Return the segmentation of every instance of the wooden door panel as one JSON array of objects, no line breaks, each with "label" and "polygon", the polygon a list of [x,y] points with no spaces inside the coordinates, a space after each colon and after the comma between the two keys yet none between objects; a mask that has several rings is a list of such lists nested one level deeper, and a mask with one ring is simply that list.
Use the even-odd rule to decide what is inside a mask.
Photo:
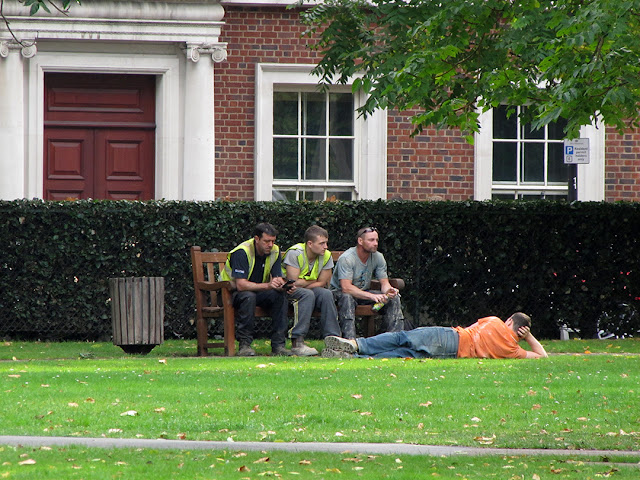
[{"label": "wooden door panel", "polygon": [[92,74],[74,73],[45,73],[45,111],[44,115],[45,149],[44,166],[45,170],[44,199],[89,198],[143,200],[153,199],[155,195],[155,87],[156,77],[151,75]]},{"label": "wooden door panel", "polygon": [[44,191],[45,199],[89,198],[93,197],[93,168],[94,136],[92,130],[80,129],[48,128],[44,132],[45,152],[44,166],[45,178]]},{"label": "wooden door panel", "polygon": [[106,124],[153,125],[155,121],[155,77],[148,75],[88,74],[76,74],[46,73],[47,88],[45,100],[45,121],[49,123]]},{"label": "wooden door panel", "polygon": [[137,130],[125,130],[105,129],[96,131],[96,191],[100,193],[101,198],[112,199],[131,199],[144,200],[153,198],[153,188],[155,183],[153,162],[148,160],[154,158],[154,135],[153,131]]}]

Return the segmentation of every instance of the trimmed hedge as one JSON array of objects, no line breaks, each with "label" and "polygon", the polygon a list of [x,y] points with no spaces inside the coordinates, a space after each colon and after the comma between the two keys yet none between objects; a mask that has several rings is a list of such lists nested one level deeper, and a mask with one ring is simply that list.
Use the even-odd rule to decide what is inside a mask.
[{"label": "trimmed hedge", "polygon": [[194,303],[189,248],[196,243],[207,250],[227,251],[250,236],[255,223],[268,220],[279,229],[278,243],[284,248],[300,241],[304,230],[315,222],[330,231],[330,248],[341,251],[355,244],[355,232],[360,226],[375,225],[380,231],[380,249],[388,260],[390,276],[401,276],[408,283],[402,299],[406,316],[419,325],[468,325],[481,316],[496,315],[504,318],[518,309],[532,314],[535,334],[548,338],[557,337],[561,323],[581,330],[583,338],[594,335],[599,327],[615,333],[632,333],[640,328],[637,311],[640,294],[638,233],[640,229],[640,203],[454,202],[359,201],[355,202],[263,202],[93,201],[57,202],[20,200],[0,203],[0,335],[13,338],[106,339],[111,332],[108,278],[124,276],[165,276],[165,337],[194,337]]}]

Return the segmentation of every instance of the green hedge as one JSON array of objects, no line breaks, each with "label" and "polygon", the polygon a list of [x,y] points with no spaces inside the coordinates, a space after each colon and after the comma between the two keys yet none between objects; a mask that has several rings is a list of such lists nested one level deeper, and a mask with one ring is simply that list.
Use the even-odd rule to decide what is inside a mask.
[{"label": "green hedge", "polygon": [[165,276],[165,337],[194,337],[194,305],[189,249],[195,243],[204,249],[226,251],[250,236],[254,223],[268,220],[281,231],[277,241],[283,248],[299,241],[305,229],[314,222],[328,229],[331,249],[342,250],[355,244],[354,232],[361,226],[374,225],[381,231],[380,249],[387,258],[390,275],[403,277],[408,284],[402,298],[406,315],[418,325],[467,325],[483,315],[505,316],[518,309],[532,314],[535,332],[545,338],[557,337],[560,323],[581,329],[583,337],[595,334],[599,319],[601,327],[616,332],[635,332],[639,329],[637,309],[640,293],[638,233],[640,229],[640,203],[467,202],[423,202],[385,201],[276,203],[268,202],[87,201],[53,202],[35,201],[0,202],[0,335],[13,338],[82,339],[108,339],[111,332],[108,278],[124,276]]}]

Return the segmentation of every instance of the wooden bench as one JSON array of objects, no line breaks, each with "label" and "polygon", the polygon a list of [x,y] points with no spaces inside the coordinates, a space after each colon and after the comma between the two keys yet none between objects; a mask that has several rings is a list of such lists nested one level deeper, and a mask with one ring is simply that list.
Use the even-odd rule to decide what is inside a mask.
[{"label": "wooden bench", "polygon": [[[232,289],[229,281],[218,281],[219,272],[224,268],[227,258],[228,252],[202,252],[200,246],[191,246],[191,256],[194,286],[196,301],[196,315],[197,355],[207,357],[209,348],[223,348],[226,356],[235,356],[235,313],[232,301]],[[373,311],[370,305],[359,305],[356,309],[356,317],[361,318],[366,322],[365,330],[368,337],[375,334],[375,317],[380,314]],[[223,323],[224,337],[222,342],[211,342],[209,338],[208,329],[209,322],[215,319],[222,319]],[[390,279],[391,285],[399,289],[404,288],[404,281],[400,279]],[[255,313],[256,318],[270,316],[264,309],[257,307]],[[335,263],[343,252],[334,251],[332,257]],[[371,289],[380,289],[379,283],[373,280]],[[319,312],[314,312],[314,316],[319,316]]]}]

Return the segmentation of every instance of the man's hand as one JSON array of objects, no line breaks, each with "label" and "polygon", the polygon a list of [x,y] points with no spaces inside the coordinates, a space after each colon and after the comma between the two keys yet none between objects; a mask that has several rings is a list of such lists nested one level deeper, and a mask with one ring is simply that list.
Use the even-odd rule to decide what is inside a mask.
[{"label": "man's hand", "polygon": [[529,334],[530,336],[530,328],[527,326],[523,326],[518,329],[517,334],[520,339],[525,339]]},{"label": "man's hand", "polygon": [[272,277],[270,284],[271,288],[274,289],[281,289],[286,282],[283,277]]}]

